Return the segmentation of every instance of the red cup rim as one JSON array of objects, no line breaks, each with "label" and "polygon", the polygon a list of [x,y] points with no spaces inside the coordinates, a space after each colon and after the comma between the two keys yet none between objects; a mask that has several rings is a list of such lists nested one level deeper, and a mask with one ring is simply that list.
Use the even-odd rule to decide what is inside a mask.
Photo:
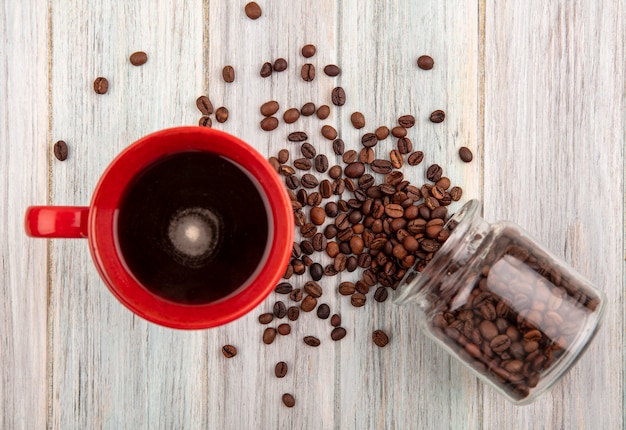
[{"label": "red cup rim", "polygon": [[[289,197],[278,175],[264,157],[253,148],[238,138],[221,131],[202,127],[178,127],[160,131],[146,136],[132,144],[116,157],[106,170],[97,185],[91,203],[88,223],[90,250],[102,278],[119,301],[136,314],[147,320],[163,326],[180,329],[200,329],[223,325],[244,315],[260,304],[269,294],[283,275],[288,263],[293,243],[293,213]],[[116,220],[120,201],[128,185],[139,172],[163,156],[179,152],[192,150],[207,151],[221,155],[242,166],[253,176],[265,195],[271,214],[272,221],[269,232],[270,245],[265,260],[254,279],[231,295],[219,301],[206,304],[194,305],[175,303],[151,293],[134,278],[123,261],[116,238]]]}]

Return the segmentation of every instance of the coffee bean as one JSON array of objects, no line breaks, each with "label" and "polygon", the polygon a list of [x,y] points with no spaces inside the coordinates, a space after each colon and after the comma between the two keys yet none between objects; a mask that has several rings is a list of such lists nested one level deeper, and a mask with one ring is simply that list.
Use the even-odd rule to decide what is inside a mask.
[{"label": "coffee bean", "polygon": [[357,178],[361,176],[365,171],[365,166],[363,163],[359,162],[351,162],[346,166],[344,170],[344,174],[349,178]]},{"label": "coffee bean", "polygon": [[335,128],[329,125],[326,125],[322,126],[321,131],[322,136],[329,140],[333,140],[337,138],[337,132]]},{"label": "coffee bean", "polygon": [[299,119],[300,115],[300,113],[298,109],[294,108],[288,108],[283,114],[283,119],[285,123],[290,124],[295,122]]},{"label": "coffee bean", "polygon": [[213,106],[209,98],[205,96],[199,96],[196,101],[196,105],[197,107],[204,116],[207,116],[213,113]]},{"label": "coffee bean", "polygon": [[290,156],[290,154],[288,150],[286,149],[280,149],[277,155],[277,159],[281,164],[285,163],[289,160]]},{"label": "coffee bean", "polygon": [[321,297],[323,293],[322,287],[315,281],[308,281],[304,286],[304,290],[308,295],[312,297],[317,298]]},{"label": "coffee bean", "polygon": [[278,378],[282,378],[286,376],[288,372],[288,367],[286,363],[282,361],[276,364],[275,369],[275,376]]},{"label": "coffee bean", "polygon": [[301,179],[300,181],[301,185],[302,186],[309,189],[317,187],[319,184],[318,179],[314,176],[310,174],[304,174]]},{"label": "coffee bean", "polygon": [[313,336],[305,336],[303,339],[305,344],[309,345],[307,346],[318,347],[320,344],[320,340],[317,338]]},{"label": "coffee bean", "polygon": [[358,263],[359,267],[364,268],[369,268],[371,265],[372,259],[370,255],[365,253],[358,256]]},{"label": "coffee bean", "polygon": [[309,44],[302,46],[301,52],[303,57],[308,58],[309,58],[315,55],[316,51],[316,49],[315,45]]},{"label": "coffee bean", "polygon": [[318,172],[323,173],[328,169],[328,160],[327,156],[323,154],[320,154],[315,157],[315,168]]},{"label": "coffee bean", "polygon": [[262,339],[265,344],[271,344],[275,340],[276,334],[277,332],[275,328],[269,327],[264,330],[263,334]]},{"label": "coffee bean", "polygon": [[56,158],[60,161],[64,161],[67,159],[68,155],[68,147],[65,141],[61,140],[59,140],[54,144],[53,148],[53,152]]},{"label": "coffee bean", "polygon": [[229,65],[228,65],[223,68],[222,73],[223,80],[227,83],[231,83],[234,82],[235,78],[235,72],[233,67]]},{"label": "coffee bean", "polygon": [[279,105],[277,101],[272,100],[267,102],[263,103],[260,108],[260,113],[264,116],[268,117],[274,115],[279,109]]},{"label": "coffee bean", "polygon": [[441,177],[443,172],[443,169],[437,164],[432,164],[432,165],[428,167],[426,174],[428,180],[434,182],[438,181]]},{"label": "coffee bean", "polygon": [[378,140],[375,134],[373,133],[367,133],[362,136],[361,141],[362,145],[367,148],[369,148],[373,147],[377,144]]},{"label": "coffee bean", "polygon": [[430,70],[433,68],[434,62],[433,60],[430,56],[426,55],[422,55],[417,59],[417,63],[418,67],[424,70]]},{"label": "coffee bean", "polygon": [[315,104],[311,102],[307,102],[302,106],[300,111],[301,115],[306,116],[311,116],[316,112],[316,108]]},{"label": "coffee bean", "polygon": [[337,155],[343,155],[344,153],[345,148],[344,141],[341,139],[336,139],[333,143],[333,152]]},{"label": "coffee bean", "polygon": [[314,281],[318,281],[322,278],[323,274],[323,267],[318,263],[314,263],[314,264],[310,266],[309,271],[311,277]]},{"label": "coffee bean", "polygon": [[400,169],[403,165],[404,161],[401,153],[397,150],[391,150],[390,155],[390,160],[392,167],[396,169]]},{"label": "coffee bean", "polygon": [[378,302],[383,302],[387,300],[388,296],[388,292],[386,288],[384,287],[378,287],[375,292],[374,295],[374,299]]},{"label": "coffee bean", "polygon": [[212,121],[210,117],[208,116],[202,116],[199,121],[198,125],[201,127],[212,127]]},{"label": "coffee bean", "polygon": [[402,138],[406,136],[407,134],[407,129],[401,126],[397,126],[392,128],[391,133],[394,137],[398,138]]},{"label": "coffee bean", "polygon": [[342,161],[347,164],[349,164],[353,162],[357,159],[357,152],[354,150],[349,150],[342,154]]},{"label": "coffee bean", "polygon": [[399,125],[405,128],[410,128],[414,126],[415,124],[415,117],[412,115],[404,115],[400,117],[399,116],[398,123]]},{"label": "coffee bean", "polygon": [[[290,283],[286,282],[281,282],[275,287],[274,292],[278,294],[288,294],[293,290],[293,286]],[[297,245],[294,242],[294,246]]]},{"label": "coffee bean", "polygon": [[316,155],[316,151],[314,147],[310,143],[306,142],[302,144],[300,149],[301,153],[305,158],[309,159],[313,159]]},{"label": "coffee bean", "polygon": [[279,58],[274,61],[272,68],[273,66],[273,71],[277,72],[281,72],[286,70],[288,66],[288,65],[287,61],[283,58]]},{"label": "coffee bean", "polygon": [[313,236],[317,233],[317,228],[314,224],[310,223],[307,223],[301,227],[300,231],[304,238],[309,238]]},{"label": "coffee bean", "polygon": [[96,94],[101,94],[99,95],[105,94],[108,92],[109,84],[108,80],[103,77],[99,77],[95,79],[93,87]]},{"label": "coffee bean", "polygon": [[250,2],[245,5],[244,10],[247,17],[253,20],[255,20],[259,18],[262,14],[262,10],[260,6],[255,2]]},{"label": "coffee bean", "polygon": [[295,399],[292,394],[286,393],[282,395],[282,400],[285,406],[291,408],[295,406]]},{"label": "coffee bean", "polygon": [[372,335],[372,339],[375,345],[379,347],[384,347],[388,344],[389,340],[388,336],[384,331],[380,330],[375,330]]},{"label": "coffee bean", "polygon": [[287,310],[286,306],[283,301],[278,301],[274,304],[273,308],[273,312],[276,317],[280,319],[284,318],[286,316]]},{"label": "coffee bean", "polygon": [[279,124],[278,119],[275,117],[272,116],[264,118],[260,123],[260,126],[262,130],[267,131],[271,131],[277,128]]},{"label": "coffee bean", "polygon": [[333,104],[337,106],[342,106],[345,104],[346,100],[346,95],[344,89],[341,87],[336,87],[332,90],[331,95],[331,99]]},{"label": "coffee bean", "polygon": [[338,288],[338,291],[340,294],[345,296],[354,294],[356,290],[355,284],[351,282],[346,281],[341,283]]},{"label": "coffee bean", "polygon": [[[331,332],[331,339],[334,341],[338,341],[342,339],[346,336],[346,332],[345,328],[337,326]],[[332,319],[331,322],[332,324]],[[340,320],[339,323],[340,325]]]},{"label": "coffee bean", "polygon": [[351,122],[353,126],[357,129],[362,129],[365,125],[365,119],[364,115],[360,112],[353,112],[351,116]]},{"label": "coffee bean", "polygon": [[444,121],[445,117],[445,112],[442,110],[436,110],[431,113],[430,117],[430,121],[434,123],[440,123]]},{"label": "coffee bean", "polygon": [[319,226],[323,224],[325,220],[326,217],[324,209],[320,207],[315,207],[311,209],[310,214],[310,218],[312,223]]},{"label": "coffee bean", "polygon": [[327,319],[330,315],[330,309],[328,305],[324,303],[324,304],[319,305],[317,309],[317,314],[318,318],[323,319]]},{"label": "coffee bean", "polygon": [[328,118],[330,114],[330,107],[327,105],[323,105],[319,106],[316,113],[318,118],[321,120],[324,120]]},{"label": "coffee bean", "polygon": [[222,352],[225,357],[227,358],[231,358],[237,355],[237,348],[232,345],[224,345],[222,348]]},{"label": "coffee bean", "polygon": [[397,143],[398,151],[402,154],[407,154],[411,153],[413,149],[412,142],[409,138],[405,137],[399,139]]},{"label": "coffee bean", "polygon": [[300,310],[297,306],[292,306],[288,308],[287,314],[287,318],[291,321],[295,321],[297,320],[299,316]]},{"label": "coffee bean", "polygon": [[456,186],[450,190],[450,195],[452,200],[455,201],[459,201],[462,196],[462,190],[460,187]]},{"label": "coffee bean", "polygon": [[134,52],[129,58],[130,63],[135,66],[140,66],[146,63],[148,59],[147,55],[146,53],[142,51],[137,51],[139,52]]},{"label": "coffee bean", "polygon": [[301,76],[304,81],[309,82],[313,81],[315,77],[315,68],[313,64],[307,63],[302,66],[301,71]]},{"label": "coffee bean", "polygon": [[258,319],[260,324],[266,324],[270,323],[273,319],[274,316],[273,313],[264,313],[260,315],[259,315]]},{"label": "coffee bean", "polygon": [[361,307],[365,305],[366,300],[366,296],[359,292],[355,292],[351,297],[351,302],[352,306],[357,307]]},{"label": "coffee bean", "polygon": [[329,264],[324,267],[324,275],[327,276],[334,276],[338,274],[338,273],[337,269],[336,271],[333,264]]},{"label": "coffee bean", "polygon": [[293,132],[288,135],[288,140],[292,142],[302,142],[307,141],[308,137],[306,133],[302,131],[295,131],[297,132]]},{"label": "coffee bean", "polygon": [[273,70],[272,65],[270,62],[265,62],[262,66],[259,73],[260,73],[260,76],[264,78],[269,77],[272,73]]},{"label": "coffee bean", "polygon": [[466,162],[467,163],[471,162],[473,158],[473,155],[470,149],[464,146],[459,149],[459,155],[462,161]]},{"label": "coffee bean", "polygon": [[495,337],[490,341],[490,347],[493,351],[497,353],[501,353],[505,351],[510,347],[511,343],[511,339],[506,335],[502,334]]},{"label": "coffee bean", "polygon": [[383,174],[387,174],[391,172],[393,168],[390,161],[381,159],[377,159],[372,162],[370,166],[373,171],[377,173]]},{"label": "coffee bean", "polygon": [[310,295],[306,295],[308,296],[305,296],[300,305],[302,311],[307,312],[311,312],[317,305],[317,299]]},{"label": "coffee bean", "polygon": [[[298,188],[300,184],[300,181],[298,177],[294,175],[290,175],[285,177],[285,184],[290,190],[294,190]],[[281,166],[284,167],[286,166]]]},{"label": "coffee bean", "polygon": [[215,116],[216,120],[220,123],[224,123],[228,120],[229,112],[227,108],[225,107],[218,107],[215,112]]},{"label": "coffee bean", "polygon": [[341,70],[338,66],[334,65],[331,64],[324,67],[324,71],[327,76],[333,77],[338,76],[341,72]]},{"label": "coffee bean", "polygon": [[412,166],[414,166],[418,165],[422,162],[424,157],[424,153],[421,151],[417,151],[410,154],[407,160],[407,163]]},{"label": "coffee bean", "polygon": [[310,170],[312,166],[312,164],[310,160],[306,158],[299,158],[293,161],[293,166],[298,169],[301,170]]},{"label": "coffee bean", "polygon": [[333,314],[331,317],[330,324],[331,322],[331,326],[336,327],[340,326],[341,324],[341,316],[338,314]]}]

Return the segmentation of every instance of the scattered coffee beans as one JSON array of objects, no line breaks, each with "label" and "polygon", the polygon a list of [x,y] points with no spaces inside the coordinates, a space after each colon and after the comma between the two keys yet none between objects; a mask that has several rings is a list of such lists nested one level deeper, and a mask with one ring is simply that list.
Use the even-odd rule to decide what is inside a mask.
[{"label": "scattered coffee beans", "polygon": [[375,345],[379,347],[384,347],[388,344],[389,340],[388,336],[384,331],[380,330],[375,330],[372,335],[372,339]]},{"label": "scattered coffee beans", "polygon": [[237,348],[231,345],[226,345],[222,347],[222,351],[223,355],[227,358],[231,358],[237,355]]},{"label": "scattered coffee beans", "polygon": [[315,55],[316,51],[316,49],[315,45],[309,44],[302,46],[301,52],[302,54],[305,58],[309,58]]},{"label": "scattered coffee beans", "polygon": [[313,64],[307,63],[302,66],[301,71],[301,76],[304,81],[309,82],[313,81],[315,77],[315,68]]},{"label": "scattered coffee beans", "polygon": [[357,129],[362,129],[365,125],[365,119],[364,115],[360,112],[354,112],[351,116],[351,122],[353,126]]},{"label": "scattered coffee beans", "polygon": [[222,73],[223,80],[227,83],[231,83],[234,82],[235,78],[235,72],[233,67],[229,65],[228,65],[223,68]]},{"label": "scattered coffee beans", "polygon": [[260,76],[264,78],[268,77],[272,74],[273,68],[271,63],[269,62],[265,62],[262,66],[259,73],[260,73]]},{"label": "scattered coffee beans", "polygon": [[309,345],[307,346],[317,347],[320,345],[320,341],[318,338],[311,336],[305,336],[303,339],[305,344]]},{"label": "scattered coffee beans", "polygon": [[288,66],[288,65],[287,61],[283,58],[279,58],[274,61],[273,67],[273,71],[277,72],[281,72],[286,70]]},{"label": "scattered coffee beans", "polygon": [[200,96],[196,101],[196,105],[197,107],[203,115],[207,116],[212,114],[213,112],[213,106],[211,102],[208,97],[204,96]]},{"label": "scattered coffee beans", "polygon": [[65,141],[61,140],[59,140],[54,144],[53,151],[56,158],[60,161],[64,161],[67,159],[68,155],[68,147]]},{"label": "scattered coffee beans", "polygon": [[430,56],[426,55],[423,55],[418,58],[417,63],[418,67],[424,70],[430,70],[432,69],[434,65],[434,61]]},{"label": "scattered coffee beans", "polygon": [[331,95],[331,99],[333,104],[337,106],[342,106],[345,104],[346,100],[346,95],[344,89],[341,87],[337,87],[332,90]]},{"label": "scattered coffee beans", "polygon": [[341,73],[341,69],[338,66],[334,65],[327,65],[326,67],[325,65],[324,71],[327,76],[333,77],[337,76]]},{"label": "scattered coffee beans", "polygon": [[99,77],[95,79],[94,84],[94,90],[96,94],[105,94],[108,92],[109,84],[108,80],[103,77]]},{"label": "scattered coffee beans", "polygon": [[253,20],[255,20],[262,16],[262,10],[260,6],[255,2],[250,2],[245,5],[244,10],[247,17]]},{"label": "scattered coffee beans", "polygon": [[459,155],[462,161],[467,163],[471,162],[473,158],[473,154],[469,148],[462,146],[459,150]]},{"label": "scattered coffee beans", "polygon": [[430,121],[434,123],[440,123],[444,121],[445,117],[445,112],[442,110],[436,110],[431,113],[430,117]]},{"label": "scattered coffee beans", "polygon": [[282,361],[281,361],[276,364],[275,369],[275,376],[278,378],[283,378],[287,375],[288,371],[288,367],[286,363]]},{"label": "scattered coffee beans", "polygon": [[140,66],[146,63],[148,59],[147,55],[145,52],[139,51],[138,52],[134,52],[129,58],[130,63],[135,66]]},{"label": "scattered coffee beans", "polygon": [[331,339],[334,341],[338,341],[344,338],[347,334],[345,328],[339,326],[334,328],[331,332]]},{"label": "scattered coffee beans", "polygon": [[288,393],[286,393],[282,395],[282,400],[285,406],[289,408],[291,408],[295,406],[295,399],[293,395]]}]

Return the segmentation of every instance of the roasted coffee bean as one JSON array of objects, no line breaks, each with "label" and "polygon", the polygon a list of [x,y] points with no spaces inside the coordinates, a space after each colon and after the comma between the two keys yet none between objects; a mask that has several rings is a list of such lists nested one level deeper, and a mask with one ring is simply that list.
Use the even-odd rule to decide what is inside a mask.
[{"label": "roasted coffee bean", "polygon": [[322,136],[329,140],[335,140],[337,137],[337,130],[333,127],[329,125],[326,125],[322,126],[321,131]]},{"label": "roasted coffee bean", "polygon": [[263,324],[267,324],[271,322],[272,321],[274,316],[273,313],[264,313],[260,315],[259,315],[258,319],[259,323]]},{"label": "roasted coffee bean", "polygon": [[383,302],[387,300],[388,296],[388,292],[386,288],[384,287],[378,287],[375,292],[374,295],[374,299],[378,302]]},{"label": "roasted coffee bean", "polygon": [[237,355],[237,348],[232,345],[224,345],[222,348],[222,352],[225,357],[227,358],[231,358]]},{"label": "roasted coffee bean", "polygon": [[67,159],[68,155],[68,147],[65,141],[61,140],[59,140],[54,144],[53,148],[53,152],[55,156],[59,161],[63,161]]},{"label": "roasted coffee bean", "polygon": [[309,238],[313,236],[317,233],[317,228],[314,224],[310,223],[307,223],[301,227],[300,231],[304,238]]},{"label": "roasted coffee bean", "polygon": [[335,257],[333,264],[333,266],[337,272],[341,272],[345,270],[346,266],[347,258],[346,254],[340,253]]},{"label": "roasted coffee bean", "polygon": [[331,317],[331,318],[330,322],[333,327],[337,327],[341,325],[341,316],[338,314],[333,314]]},{"label": "roasted coffee bean", "polygon": [[383,140],[387,138],[390,132],[389,128],[385,126],[379,126],[375,131],[375,133],[374,133],[378,140]]},{"label": "roasted coffee bean", "polygon": [[412,153],[408,156],[407,162],[409,165],[414,166],[418,165],[422,162],[424,157],[424,153],[421,151],[417,151]]},{"label": "roasted coffee bean", "polygon": [[279,105],[277,101],[269,101],[260,106],[260,113],[264,116],[268,117],[274,115],[279,109]]},{"label": "roasted coffee bean", "polygon": [[331,339],[334,341],[338,341],[342,339],[347,335],[346,330],[342,327],[336,326],[331,332]]},{"label": "roasted coffee bean", "polygon": [[378,140],[375,134],[373,133],[367,133],[362,136],[361,141],[362,145],[367,148],[369,148],[373,147],[377,144]]},{"label": "roasted coffee bean", "polygon": [[325,210],[320,207],[313,207],[310,212],[310,218],[312,223],[319,226],[323,224],[325,220],[326,215],[325,214]]},{"label": "roasted coffee bean", "polygon": [[347,164],[349,164],[353,162],[357,159],[357,152],[354,150],[349,150],[342,154],[342,161]]},{"label": "roasted coffee bean", "polygon": [[341,87],[336,87],[332,90],[331,95],[331,99],[333,104],[337,106],[342,106],[345,104],[346,100],[346,95],[344,89]]},{"label": "roasted coffee bean", "polygon": [[327,76],[333,77],[338,76],[341,72],[341,70],[338,66],[334,65],[331,64],[324,67],[324,71]]},{"label": "roasted coffee bean", "polygon": [[352,306],[357,307],[362,307],[365,305],[366,301],[366,297],[363,293],[355,292],[351,297],[351,302]]},{"label": "roasted coffee bean", "polygon": [[227,108],[225,107],[218,107],[215,112],[215,116],[216,120],[220,123],[223,123],[227,121],[229,116],[229,112]]},{"label": "roasted coffee bean", "polygon": [[282,400],[284,405],[287,407],[291,408],[295,406],[295,399],[293,395],[288,393],[286,393],[282,395]]},{"label": "roasted coffee bean", "polygon": [[400,169],[403,165],[404,161],[402,155],[400,151],[393,149],[395,150],[391,150],[390,155],[390,160],[392,167],[396,169]]},{"label": "roasted coffee bean", "polygon": [[299,302],[302,300],[303,294],[302,290],[298,288],[295,288],[289,295],[289,296],[292,301]]},{"label": "roasted coffee bean", "polygon": [[372,335],[372,339],[375,345],[379,347],[384,347],[388,344],[389,340],[388,336],[384,331],[380,330],[375,330]]},{"label": "roasted coffee bean", "polygon": [[211,128],[212,126],[212,121],[210,117],[208,116],[202,116],[199,121],[198,125],[201,127],[206,127]]},{"label": "roasted coffee bean", "polygon": [[233,67],[229,65],[226,65],[222,70],[222,75],[223,79],[226,83],[230,83],[234,82],[235,78],[235,72]]},{"label": "roasted coffee bean", "polygon": [[276,317],[280,319],[285,317],[287,312],[287,308],[283,301],[278,301],[274,304],[273,308],[273,312]]},{"label": "roasted coffee bean", "polygon": [[317,310],[317,314],[318,318],[323,319],[328,319],[330,315],[330,309],[328,305],[326,304],[322,304],[318,306]]},{"label": "roasted coffee bean", "polygon": [[338,273],[337,269],[336,271],[333,264],[329,264],[325,266],[324,271],[324,275],[327,276],[334,276],[338,274]]},{"label": "roasted coffee bean", "polygon": [[298,188],[300,184],[300,182],[299,178],[295,175],[290,175],[285,177],[285,182],[286,186],[291,190],[294,190]]},{"label": "roasted coffee bean", "polygon": [[438,164],[434,164],[430,166],[429,166],[426,173],[427,179],[433,182],[434,182],[438,181],[441,177],[443,172],[443,169]]},{"label": "roasted coffee bean", "polygon": [[431,113],[430,117],[430,121],[434,123],[440,123],[444,121],[445,117],[445,112],[442,110],[436,110]]},{"label": "roasted coffee bean", "polygon": [[304,174],[301,179],[300,181],[302,186],[309,189],[317,187],[319,184],[318,179],[314,176],[310,174]]},{"label": "roasted coffee bean", "polygon": [[459,201],[462,196],[462,190],[460,187],[456,186],[450,190],[450,196],[453,201]]},{"label": "roasted coffee bean", "polygon": [[275,369],[275,376],[278,378],[282,378],[286,376],[288,372],[288,367],[286,363],[282,361],[276,364]]},{"label": "roasted coffee bean", "polygon": [[362,129],[365,125],[365,119],[364,115],[360,112],[353,112],[350,118],[352,125],[357,129]]},{"label": "roasted coffee bean", "polygon": [[309,116],[313,115],[316,111],[316,107],[314,103],[310,102],[307,102],[301,107],[300,111],[301,115],[305,116]]},{"label": "roasted coffee bean", "polygon": [[370,166],[371,166],[372,171],[382,174],[386,174],[390,173],[393,169],[391,162],[387,160],[379,159],[377,159],[372,162]]},{"label": "roasted coffee bean", "polygon": [[306,267],[310,267],[314,262],[308,255],[303,255],[301,258],[303,262]]},{"label": "roasted coffee bean", "polygon": [[510,347],[511,343],[511,339],[506,335],[502,334],[495,337],[490,341],[490,348],[496,353],[501,353],[505,351]]},{"label": "roasted coffee bean", "polygon": [[[312,192],[311,194],[307,196],[306,203],[307,204],[313,207],[318,206],[320,205],[322,201],[322,197],[319,192]],[[307,192],[303,189],[299,190],[305,192]]]},{"label": "roasted coffee bean", "polygon": [[330,198],[332,194],[332,186],[329,180],[325,179],[320,182],[319,189],[319,193],[322,198],[327,199],[325,198]]},{"label": "roasted coffee bean", "polygon": [[146,53],[142,51],[137,51],[139,52],[134,52],[129,58],[130,63],[135,66],[140,66],[146,63],[148,59],[147,55]]},{"label": "roasted coffee bean", "polygon": [[262,130],[267,131],[271,131],[277,128],[279,124],[279,122],[277,118],[272,116],[264,118],[260,123],[260,126]]},{"label": "roasted coffee bean", "polygon": [[304,81],[309,82],[313,81],[315,77],[315,68],[313,64],[307,63],[302,66],[301,71],[301,76]]},{"label": "roasted coffee bean", "polygon": [[398,124],[403,127],[406,128],[410,128],[414,126],[415,124],[415,117],[412,115],[404,115],[398,118]]},{"label": "roasted coffee bean", "polygon": [[286,149],[282,149],[278,152],[277,157],[278,161],[282,164],[287,162],[289,160],[290,154],[288,150]]},{"label": "roasted coffee bean", "polygon": [[354,294],[356,290],[356,287],[354,283],[346,281],[347,282],[343,282],[339,285],[338,290],[339,294],[343,295],[345,296]]},{"label": "roasted coffee bean", "polygon": [[316,46],[312,44],[308,44],[303,46],[301,50],[301,54],[306,58],[309,58],[315,55],[316,51]]},{"label": "roasted coffee bean", "polygon": [[397,126],[392,128],[391,133],[394,137],[398,138],[402,138],[406,136],[407,134],[407,129],[401,126]]},{"label": "roasted coffee bean", "polygon": [[358,158],[359,161],[365,164],[370,164],[374,161],[375,157],[375,153],[373,149],[365,147],[360,150]]},{"label": "roasted coffee bean", "polygon": [[344,140],[340,139],[336,139],[333,143],[333,152],[337,155],[343,155],[345,150]]},{"label": "roasted coffee bean", "polygon": [[296,321],[299,317],[300,310],[299,309],[297,306],[292,306],[288,308],[287,313],[287,318],[291,321]]},{"label": "roasted coffee bean", "polygon": [[305,292],[309,295],[315,298],[318,298],[322,296],[323,292],[322,287],[315,281],[308,281],[304,286],[304,292]]},{"label": "roasted coffee bean", "polygon": [[360,189],[365,190],[369,188],[375,184],[375,180],[373,176],[369,174],[363,174],[358,180],[358,185]]},{"label": "roasted coffee bean", "polygon": [[358,267],[358,260],[356,256],[350,256],[347,261],[346,264],[346,269],[348,272],[352,272],[356,270]]},{"label": "roasted coffee bean", "polygon": [[300,149],[301,153],[305,158],[309,159],[313,159],[316,155],[316,151],[314,147],[310,143],[306,142],[302,144]]},{"label": "roasted coffee bean", "polygon": [[311,277],[314,281],[318,281],[322,278],[323,274],[323,268],[320,263],[315,263],[309,267],[309,272]]},{"label": "roasted coffee bean", "polygon": [[433,60],[430,56],[426,55],[422,55],[417,59],[417,63],[418,67],[424,70],[430,70],[432,69],[434,65],[434,61]]},{"label": "roasted coffee bean", "polygon": [[405,137],[399,139],[397,143],[398,151],[402,154],[408,154],[412,152],[413,148],[412,142],[409,138]]},{"label": "roasted coffee bean", "polygon": [[99,77],[94,80],[93,88],[94,87],[95,94],[101,94],[99,95],[105,94],[108,92],[109,84],[108,80],[103,77]]},{"label": "roasted coffee bean", "polygon": [[286,70],[288,66],[288,65],[287,61],[283,58],[279,58],[274,61],[273,66],[273,71],[277,72],[281,72]]},{"label": "roasted coffee bean", "polygon": [[244,10],[245,13],[247,17],[253,20],[255,20],[259,18],[262,14],[262,10],[260,6],[255,2],[250,2],[245,5]]},{"label": "roasted coffee bean", "polygon": [[293,166],[298,169],[301,170],[310,170],[312,164],[310,160],[306,158],[300,158],[293,161]]},{"label": "roasted coffee bean", "polygon": [[293,132],[288,135],[288,140],[292,142],[302,142],[307,141],[308,137],[306,133],[302,131],[295,131],[297,132]]},{"label": "roasted coffee bean", "polygon": [[372,258],[370,254],[364,253],[358,256],[358,263],[359,267],[364,268],[368,268],[371,266]]},{"label": "roasted coffee bean", "polygon": [[300,113],[298,109],[294,108],[288,108],[283,114],[283,121],[288,124],[294,123],[295,122],[299,119],[300,115]]},{"label": "roasted coffee bean", "polygon": [[272,65],[270,62],[265,62],[262,66],[259,73],[261,77],[265,78],[270,76],[271,75],[273,70]]},{"label": "roasted coffee bean", "polygon": [[[333,217],[337,216],[338,212],[338,205],[334,202],[330,202],[325,205],[325,212],[328,217]],[[325,232],[325,235],[328,239],[328,237]],[[327,226],[330,227],[330,226],[331,225]]]},{"label": "roasted coffee bean", "polygon": [[302,311],[307,312],[311,312],[317,305],[317,299],[314,297],[310,295],[306,296],[305,296],[301,303],[300,307],[301,307]]},{"label": "roasted coffee bean", "polygon": [[203,115],[207,116],[212,114],[213,112],[213,106],[209,98],[205,96],[200,96],[196,101],[196,105],[199,110]]},{"label": "roasted coffee bean", "polygon": [[317,117],[321,120],[324,120],[328,118],[330,114],[330,107],[327,105],[323,105],[319,106],[316,112]]},{"label": "roasted coffee bean", "polygon": [[262,339],[265,344],[271,344],[275,340],[276,334],[277,333],[276,329],[272,327],[269,327],[264,330],[263,334]]},{"label": "roasted coffee bean", "polygon": [[303,339],[305,344],[309,345],[307,346],[318,347],[320,344],[320,340],[317,338],[313,336],[305,336]]},{"label": "roasted coffee bean", "polygon": [[[290,283],[286,282],[281,282],[275,287],[274,292],[280,294],[288,294],[293,290],[293,286]],[[294,242],[294,246],[298,244],[295,244]],[[299,244],[298,247],[299,249]]]},{"label": "roasted coffee bean", "polygon": [[473,155],[470,149],[464,146],[459,149],[459,155],[462,161],[468,163],[472,161],[473,157]]},{"label": "roasted coffee bean", "polygon": [[344,170],[344,174],[349,178],[357,178],[361,176],[365,171],[365,166],[363,163],[359,162],[351,162],[346,166]]}]

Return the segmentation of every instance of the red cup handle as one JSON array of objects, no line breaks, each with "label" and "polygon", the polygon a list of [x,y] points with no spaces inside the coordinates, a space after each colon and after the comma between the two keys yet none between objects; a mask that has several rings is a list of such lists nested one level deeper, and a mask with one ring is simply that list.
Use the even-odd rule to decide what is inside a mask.
[{"label": "red cup handle", "polygon": [[65,206],[32,206],[27,208],[25,219],[25,228],[27,235],[32,237],[55,238],[86,238],[88,230],[88,221],[89,207]]}]

